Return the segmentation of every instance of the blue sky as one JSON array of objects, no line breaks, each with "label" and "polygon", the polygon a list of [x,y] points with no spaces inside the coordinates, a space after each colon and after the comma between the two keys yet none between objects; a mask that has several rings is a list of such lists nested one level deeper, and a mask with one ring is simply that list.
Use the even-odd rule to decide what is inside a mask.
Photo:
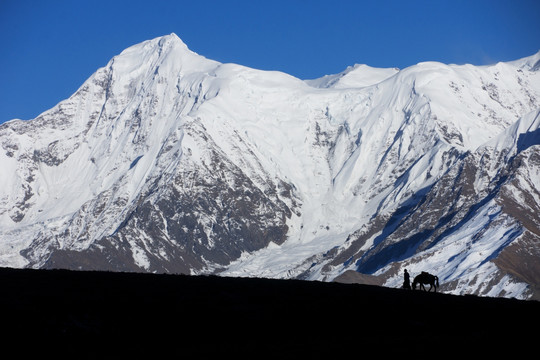
[{"label": "blue sky", "polygon": [[231,62],[265,70],[280,70],[305,80],[340,72],[350,65],[361,63],[376,67],[393,67],[404,68],[422,61],[483,65],[500,61],[509,61],[531,55],[540,50],[540,0],[377,0],[373,1],[351,0],[281,0],[263,1],[229,0],[225,1],[105,0],[0,0],[0,123],[14,118],[31,119],[73,94],[87,78],[125,48],[145,40],[174,32],[195,52],[221,62]]}]

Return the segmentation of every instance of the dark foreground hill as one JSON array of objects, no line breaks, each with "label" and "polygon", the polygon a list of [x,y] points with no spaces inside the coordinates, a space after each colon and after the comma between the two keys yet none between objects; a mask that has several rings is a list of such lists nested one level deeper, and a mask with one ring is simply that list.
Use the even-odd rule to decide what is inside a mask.
[{"label": "dark foreground hill", "polygon": [[[438,354],[501,351],[513,354],[532,350],[538,335],[540,302],[447,295],[363,285],[298,281],[197,276],[43,270],[0,269],[2,350],[14,349],[17,354],[27,355],[33,352],[58,358],[65,354],[81,358],[148,358],[148,354],[170,354],[177,358],[188,355],[192,358],[213,358],[224,355],[245,358],[292,358],[309,356],[331,358],[349,354],[401,352],[415,354],[436,350]],[[164,355],[150,358],[169,358]]]}]

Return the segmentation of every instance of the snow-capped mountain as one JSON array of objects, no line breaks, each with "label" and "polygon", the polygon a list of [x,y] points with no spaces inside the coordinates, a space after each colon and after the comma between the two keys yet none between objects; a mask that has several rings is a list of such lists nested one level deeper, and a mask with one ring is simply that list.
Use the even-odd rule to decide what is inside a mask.
[{"label": "snow-capped mountain", "polygon": [[438,275],[444,292],[525,298],[533,297],[540,280],[540,52],[520,60],[488,66],[454,65],[426,62],[404,69],[377,69],[364,65],[353,65],[340,74],[304,81],[280,72],[264,71],[209,60],[189,50],[173,33],[128,48],[91,76],[74,95],[31,121],[11,120],[0,127],[0,266],[15,267],[88,269],[293,278],[330,281],[351,270],[374,276],[385,286],[400,287],[404,267],[413,275],[424,270]]}]

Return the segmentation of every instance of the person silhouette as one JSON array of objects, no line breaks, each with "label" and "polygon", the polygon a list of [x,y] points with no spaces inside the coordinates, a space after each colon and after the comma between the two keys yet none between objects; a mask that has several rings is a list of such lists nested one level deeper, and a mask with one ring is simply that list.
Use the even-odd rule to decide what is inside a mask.
[{"label": "person silhouette", "polygon": [[407,269],[405,269],[404,272],[404,279],[403,288],[406,289],[411,289],[410,282],[410,277],[408,271],[407,273]]}]

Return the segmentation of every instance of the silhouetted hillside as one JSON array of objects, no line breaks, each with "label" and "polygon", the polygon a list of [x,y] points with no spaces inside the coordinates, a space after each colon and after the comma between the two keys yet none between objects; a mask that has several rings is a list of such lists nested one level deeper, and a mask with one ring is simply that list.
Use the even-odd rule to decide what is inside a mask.
[{"label": "silhouetted hillside", "polygon": [[122,273],[0,269],[3,342],[3,349],[14,348],[17,353],[27,355],[31,352],[58,357],[63,354],[74,354],[78,357],[123,358],[133,355],[146,358],[146,354],[172,354],[176,358],[188,354],[203,358],[225,355],[255,359],[275,355],[285,358],[312,356],[329,358],[376,349],[385,353],[392,351],[412,353],[435,349],[446,353],[472,347],[477,352],[501,347],[524,352],[536,340],[540,306],[539,302],[448,295],[386,288],[377,286],[283,280]]}]

